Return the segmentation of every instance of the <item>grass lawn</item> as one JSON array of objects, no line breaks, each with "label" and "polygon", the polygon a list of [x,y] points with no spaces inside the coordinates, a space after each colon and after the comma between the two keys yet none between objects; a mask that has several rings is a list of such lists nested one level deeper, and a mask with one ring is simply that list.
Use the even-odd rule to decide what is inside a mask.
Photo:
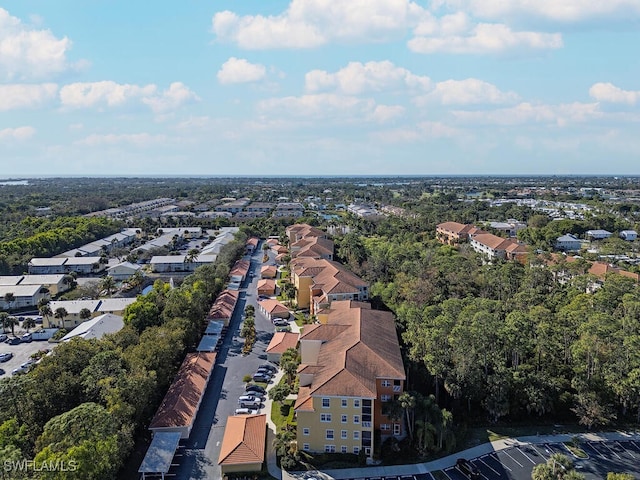
[{"label": "grass lawn", "polygon": [[585,451],[576,446],[571,442],[564,442],[564,444],[573,454],[574,455],[579,458],[584,459],[588,458],[588,456]]},{"label": "grass lawn", "polygon": [[[274,402],[271,411],[271,418],[274,423],[277,427],[277,431],[279,431],[287,425],[291,425],[296,426],[297,424],[294,418],[294,413],[295,413],[293,408],[294,400],[285,400],[282,404],[279,402]],[[285,406],[281,409],[281,405]],[[284,413],[286,410],[286,416]]]}]

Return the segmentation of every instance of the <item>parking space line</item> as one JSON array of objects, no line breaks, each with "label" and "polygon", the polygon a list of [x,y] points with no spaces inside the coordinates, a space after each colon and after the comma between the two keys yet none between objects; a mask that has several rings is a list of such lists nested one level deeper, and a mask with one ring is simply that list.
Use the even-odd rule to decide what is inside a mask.
[{"label": "parking space line", "polygon": [[599,446],[601,442],[588,442],[588,443],[591,447],[591,448],[597,452],[598,456],[604,457],[606,458],[602,451],[597,448],[598,444]]},{"label": "parking space line", "polygon": [[518,465],[522,468],[523,468],[523,465],[519,462],[512,456],[509,454],[507,450],[503,450],[502,452],[506,454],[509,457]]},{"label": "parking space line", "polygon": [[542,458],[546,461],[548,459],[545,455],[541,453],[540,449],[539,449],[533,444],[531,444],[531,447],[539,453]]},{"label": "parking space line", "polygon": [[500,473],[491,467],[488,463],[483,460],[483,457],[485,457],[488,455],[483,455],[485,456],[481,457],[478,459],[477,460],[481,462],[496,474],[496,475],[500,476]]},{"label": "parking space line", "polygon": [[640,446],[635,442],[637,441],[633,440],[629,442],[632,443],[636,448],[636,450],[637,448],[639,452],[640,450]]},{"label": "parking space line", "polygon": [[628,454],[632,458],[636,458],[636,455],[630,450],[625,447],[621,442],[617,441],[615,443],[621,448],[625,451],[624,452]]},{"label": "parking space line", "polygon": [[451,467],[451,468],[444,470],[442,470],[442,471],[449,480],[453,480],[451,476],[448,475],[447,470],[450,470],[455,468],[456,467]]},{"label": "parking space line", "polygon": [[621,456],[610,447],[608,446],[606,442],[602,442],[603,445],[609,450],[619,459],[623,458]]},{"label": "parking space line", "polygon": [[534,466],[536,463],[533,459],[529,457],[525,451],[519,448],[517,448]]}]

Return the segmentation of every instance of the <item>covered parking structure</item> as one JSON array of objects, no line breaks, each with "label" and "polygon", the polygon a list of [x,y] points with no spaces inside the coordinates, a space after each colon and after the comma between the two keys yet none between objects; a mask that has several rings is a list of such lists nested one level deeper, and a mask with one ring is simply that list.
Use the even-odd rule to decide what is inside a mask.
[{"label": "covered parking structure", "polygon": [[179,447],[179,443],[181,436],[180,432],[157,432],[154,436],[145,456],[139,468],[138,472],[142,474],[142,479],[159,477],[164,480],[171,467],[173,459]]}]

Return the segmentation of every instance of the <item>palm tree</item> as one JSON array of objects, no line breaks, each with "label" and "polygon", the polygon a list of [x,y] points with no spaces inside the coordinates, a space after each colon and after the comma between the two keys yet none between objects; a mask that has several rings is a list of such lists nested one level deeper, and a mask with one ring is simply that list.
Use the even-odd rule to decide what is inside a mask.
[{"label": "palm tree", "polygon": [[112,290],[115,288],[115,281],[113,277],[109,275],[108,275],[101,280],[101,287],[102,289],[107,291],[107,295],[111,295]]},{"label": "palm tree", "polygon": [[190,249],[185,257],[185,263],[191,263],[195,262],[198,257],[200,253],[199,250],[194,248],[195,249]]},{"label": "palm tree", "polygon": [[7,327],[8,329],[8,324],[7,319],[9,318],[9,314],[7,312],[3,311],[1,312],[0,313],[0,324],[2,325],[3,331],[4,332],[6,332]]},{"label": "palm tree", "polygon": [[415,397],[408,392],[404,392],[399,396],[398,400],[401,406],[405,413],[406,420],[409,437],[413,440],[414,418],[414,409],[416,405],[416,401]]},{"label": "palm tree", "polygon": [[12,335],[16,336],[15,335],[15,326],[19,324],[19,322],[16,317],[11,316],[7,316],[9,317],[3,322],[9,327],[10,327]]},{"label": "palm tree", "polygon": [[7,305],[8,310],[12,310],[11,309],[12,304],[15,302],[15,297],[14,293],[10,292],[7,292],[4,296],[4,301]]},{"label": "palm tree", "polygon": [[40,305],[40,301],[39,304],[39,311],[40,315],[41,315],[47,319],[47,324],[49,324],[50,320],[50,318],[53,314],[53,312],[48,302],[48,301]]},{"label": "palm tree", "polygon": [[90,319],[92,315],[91,311],[87,308],[82,308],[79,313],[79,315],[80,319],[84,321]]},{"label": "palm tree", "polygon": [[22,327],[26,329],[27,333],[28,332],[30,328],[34,328],[36,325],[34,318],[28,317],[23,321]]},{"label": "palm tree", "polygon": [[68,316],[68,312],[67,311],[64,307],[60,307],[55,310],[54,318],[61,320],[58,326],[62,328],[64,325],[64,319]]}]

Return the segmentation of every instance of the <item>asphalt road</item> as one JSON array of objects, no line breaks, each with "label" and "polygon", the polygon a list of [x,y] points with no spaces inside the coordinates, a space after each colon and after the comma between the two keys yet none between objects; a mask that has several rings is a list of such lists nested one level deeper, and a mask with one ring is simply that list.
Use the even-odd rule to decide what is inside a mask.
[{"label": "asphalt road", "polygon": [[[212,478],[221,479],[221,473],[217,463],[227,417],[233,415],[238,405],[237,398],[245,393],[243,379],[245,375],[254,373],[258,365],[266,362],[266,356],[264,352],[270,341],[274,331],[273,324],[258,311],[256,287],[260,274],[263,254],[260,243],[251,258],[251,271],[253,275],[248,277],[242,287],[236,309],[230,323],[228,332],[219,351],[213,375],[208,386],[190,437],[175,459],[179,465],[175,471],[175,478],[180,480]],[[243,339],[238,337],[240,326],[246,305],[253,305],[256,311],[255,321],[257,337],[252,353],[246,356],[242,356]],[[273,256],[270,256],[270,263],[273,263]]]},{"label": "asphalt road", "polygon": [[[39,350],[49,349],[50,351],[55,345],[51,344],[46,341],[33,341],[29,343],[22,343],[15,345],[10,345],[6,343],[0,343],[0,353],[12,353],[14,357],[6,362],[0,362],[0,368],[6,371],[0,378],[6,378],[7,376],[11,376],[11,372],[32,357],[30,356]],[[19,334],[16,329],[16,335],[21,336],[22,330]],[[7,335],[11,338],[11,333]]]}]

